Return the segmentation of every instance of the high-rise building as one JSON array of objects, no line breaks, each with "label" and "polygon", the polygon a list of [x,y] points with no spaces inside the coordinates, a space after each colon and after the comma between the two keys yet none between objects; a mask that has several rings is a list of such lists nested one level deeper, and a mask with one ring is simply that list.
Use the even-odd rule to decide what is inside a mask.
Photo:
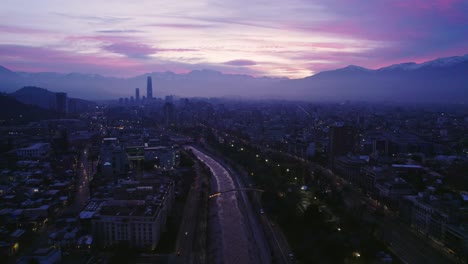
[{"label": "high-rise building", "polygon": [[147,99],[150,100],[153,98],[152,93],[153,92],[152,89],[152,80],[150,76],[148,76],[147,79]]},{"label": "high-rise building", "polygon": [[61,117],[65,116],[67,113],[67,94],[62,92],[58,92],[60,93],[56,93],[55,100],[56,98],[55,107],[56,111],[60,114]]},{"label": "high-rise building", "polygon": [[138,104],[140,100],[140,97],[139,88],[136,88],[135,91],[135,99],[137,103]]},{"label": "high-rise building", "polygon": [[352,127],[340,125],[338,126],[334,126],[330,128],[329,143],[329,149],[328,153],[329,163],[330,167],[334,168],[334,162],[336,157],[345,155],[352,152],[356,150],[357,139],[357,135],[356,130]]}]

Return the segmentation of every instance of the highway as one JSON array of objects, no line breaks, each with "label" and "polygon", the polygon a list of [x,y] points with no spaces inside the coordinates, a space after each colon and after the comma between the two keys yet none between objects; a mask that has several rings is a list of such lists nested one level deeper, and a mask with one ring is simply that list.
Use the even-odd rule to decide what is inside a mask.
[{"label": "highway", "polygon": [[[271,263],[270,251],[268,245],[257,217],[258,212],[254,211],[250,205],[247,195],[243,192],[226,192],[210,199],[210,214],[216,217],[218,226],[210,228],[218,233],[211,237],[217,241],[209,241],[217,245],[218,254],[214,254],[217,258],[211,261],[215,263]],[[191,149],[197,158],[208,166],[212,174],[212,191],[213,193],[226,191],[242,187],[226,168],[209,156],[195,148],[191,146],[187,149]]]}]

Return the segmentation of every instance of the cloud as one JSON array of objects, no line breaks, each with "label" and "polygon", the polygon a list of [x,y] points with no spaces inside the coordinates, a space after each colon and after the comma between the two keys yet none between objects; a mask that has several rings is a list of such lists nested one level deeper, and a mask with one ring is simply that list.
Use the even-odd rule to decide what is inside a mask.
[{"label": "cloud", "polygon": [[194,24],[176,23],[154,23],[156,24],[151,24],[147,25],[147,26],[167,28],[182,29],[203,29],[215,27],[214,25],[206,24]]},{"label": "cloud", "polygon": [[165,52],[190,52],[197,51],[197,49],[183,48],[157,48],[144,44],[137,43],[133,42],[114,42],[113,44],[107,45],[102,46],[103,49],[110,52],[115,53],[126,55],[127,57],[140,59],[144,58],[148,58],[148,56],[153,54]]},{"label": "cloud", "polygon": [[0,44],[0,60],[3,66],[15,71],[36,72],[52,72],[67,73],[71,72],[88,73],[95,73],[108,76],[130,77],[149,72],[158,72],[171,71],[177,73],[185,73],[199,69],[208,69],[220,71],[225,73],[240,74],[261,75],[261,73],[247,68],[235,68],[223,65],[206,63],[190,64],[173,61],[150,58],[143,60],[137,58],[127,57],[110,57],[100,53],[96,54],[79,54],[69,51],[57,50],[39,47],[35,47],[20,45],[4,45]]},{"label": "cloud", "polygon": [[[14,58],[22,58],[14,61],[15,65],[31,63],[30,67],[41,67],[39,61],[41,52],[57,59],[57,64],[66,69],[80,69],[81,65],[98,64],[81,69],[97,69],[97,65],[104,67],[102,71],[114,74],[125,73],[121,66],[127,65],[136,69],[159,69],[170,70],[172,66],[177,71],[207,67],[219,69],[225,72],[239,72],[273,76],[303,77],[314,72],[353,64],[374,68],[400,62],[425,60],[468,53],[468,2],[464,0],[384,0],[378,1],[356,0],[321,0],[314,1],[300,0],[281,1],[277,0],[243,0],[231,1],[213,0],[185,1],[174,3],[159,3],[157,8],[151,8],[152,0],[135,5],[125,1],[116,1],[109,10],[109,4],[103,0],[94,0],[92,9],[86,8],[77,0],[69,0],[66,5],[58,6],[53,14],[45,4],[29,2],[29,9],[22,8],[20,4],[5,3],[6,8],[0,9],[0,44],[16,44],[16,49],[9,48],[11,53],[0,55],[12,63]],[[43,68],[57,69],[48,58],[43,59],[48,63]],[[112,62],[116,64],[115,71],[111,69]],[[18,48],[27,44],[29,48]]]},{"label": "cloud", "polygon": [[256,65],[257,63],[251,60],[241,59],[237,60],[233,60],[225,62],[224,64],[232,66],[249,66]]},{"label": "cloud", "polygon": [[56,12],[52,14],[70,19],[83,20],[91,23],[95,23],[114,24],[124,22],[132,20],[132,18],[128,17],[124,17],[106,16],[102,16],[82,15],[78,15],[66,13],[64,13]]},{"label": "cloud", "polygon": [[132,58],[144,58],[148,56],[157,52],[157,49],[154,48],[150,46],[144,44],[128,42],[118,42],[107,45],[102,46],[103,49],[108,51],[114,53],[122,54]]},{"label": "cloud", "polygon": [[29,28],[16,26],[6,25],[0,25],[0,32],[4,33],[19,34],[44,34],[51,33],[50,31],[41,29],[33,28]]},{"label": "cloud", "polygon": [[104,33],[108,34],[107,33],[111,34],[128,33],[142,33],[146,31],[138,30],[99,30],[95,32],[98,33]]}]

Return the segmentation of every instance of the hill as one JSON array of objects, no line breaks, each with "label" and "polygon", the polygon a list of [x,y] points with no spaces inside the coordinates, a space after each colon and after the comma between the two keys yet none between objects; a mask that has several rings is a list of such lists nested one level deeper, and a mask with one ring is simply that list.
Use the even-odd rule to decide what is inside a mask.
[{"label": "hill", "polygon": [[9,95],[5,94],[0,94],[0,104],[3,109],[8,109],[8,111],[0,111],[0,123],[3,125],[10,125],[25,124],[34,121],[45,119],[50,119],[57,118],[58,114],[54,111],[44,109],[37,106],[25,104],[20,102],[13,97]]}]

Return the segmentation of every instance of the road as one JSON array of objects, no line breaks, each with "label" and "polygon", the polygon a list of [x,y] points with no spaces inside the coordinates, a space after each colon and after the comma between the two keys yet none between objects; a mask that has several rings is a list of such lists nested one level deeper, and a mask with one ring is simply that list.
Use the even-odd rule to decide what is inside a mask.
[{"label": "road", "polygon": [[[219,225],[211,228],[217,233],[213,238],[212,244],[217,245],[217,251],[222,253],[214,255],[218,257],[212,261],[218,263],[271,263],[270,254],[269,250],[266,246],[265,238],[260,235],[258,224],[252,225],[255,221],[254,213],[249,205],[246,195],[241,192],[227,192],[212,199],[210,210],[214,210],[215,216]],[[238,188],[239,186],[225,167],[204,153],[193,147],[186,147],[192,150],[196,157],[208,166],[211,171],[214,180],[212,191],[219,192]]]},{"label": "road", "polygon": [[65,209],[64,208],[63,214],[67,215],[68,214],[77,214],[85,207],[88,202],[90,197],[89,182],[93,172],[93,164],[88,159],[89,152],[86,146],[81,152],[80,159],[77,166],[77,188],[74,203]]}]

